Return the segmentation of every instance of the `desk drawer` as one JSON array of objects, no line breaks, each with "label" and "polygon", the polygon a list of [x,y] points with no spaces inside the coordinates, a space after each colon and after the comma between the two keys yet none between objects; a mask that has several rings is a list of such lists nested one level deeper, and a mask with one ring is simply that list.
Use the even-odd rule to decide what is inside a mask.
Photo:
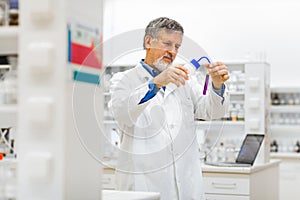
[{"label": "desk drawer", "polygon": [[214,176],[210,177],[205,177],[204,175],[204,181],[205,193],[212,194],[226,194],[245,195],[250,195],[250,186],[249,179],[247,178],[241,177],[218,177]]}]

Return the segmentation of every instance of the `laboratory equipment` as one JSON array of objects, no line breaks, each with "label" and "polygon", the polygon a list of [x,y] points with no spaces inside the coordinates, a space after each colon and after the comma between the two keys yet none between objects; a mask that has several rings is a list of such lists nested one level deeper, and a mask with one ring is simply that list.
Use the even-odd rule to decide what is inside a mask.
[{"label": "laboratory equipment", "polygon": [[[206,59],[210,65],[211,63],[211,62],[208,57],[204,56],[200,57],[198,60],[192,59],[190,62],[190,63],[185,64],[184,67],[189,70],[190,75],[194,75],[196,72],[200,67],[200,62],[202,59]],[[207,72],[205,79],[205,81],[203,91],[203,95],[206,95],[206,93],[208,86],[209,79],[209,75]]]},{"label": "laboratory equipment", "polygon": [[[208,63],[209,64],[211,64],[211,60],[207,57],[205,56],[200,57],[198,60],[193,59],[188,63],[183,66],[189,71],[190,75],[194,75],[199,68],[200,68],[200,64],[201,60],[205,59]],[[207,71],[205,78],[204,86],[203,91],[203,95],[206,95],[207,90],[209,81],[209,74]],[[224,77],[223,79],[225,80]]]}]

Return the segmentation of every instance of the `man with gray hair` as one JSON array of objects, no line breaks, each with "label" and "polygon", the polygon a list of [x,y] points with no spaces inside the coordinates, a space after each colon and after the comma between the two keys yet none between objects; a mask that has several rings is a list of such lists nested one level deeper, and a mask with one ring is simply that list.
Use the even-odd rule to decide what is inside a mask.
[{"label": "man with gray hair", "polygon": [[228,99],[227,90],[224,82],[229,79],[227,66],[220,62],[205,65],[211,77],[210,86],[206,95],[201,94],[203,86],[189,76],[189,71],[185,67],[172,65],[181,45],[184,31],[182,26],[174,20],[164,17],[160,17],[150,22],[146,28],[143,44],[147,55],[133,68],[124,72],[117,73],[112,77],[110,86],[111,98],[109,106],[113,116],[117,122],[122,135],[116,175],[117,185],[117,190],[125,190],[159,192],[162,200],[205,200],[204,196],[200,158],[196,136],[194,119],[210,120],[223,117],[228,107]]}]

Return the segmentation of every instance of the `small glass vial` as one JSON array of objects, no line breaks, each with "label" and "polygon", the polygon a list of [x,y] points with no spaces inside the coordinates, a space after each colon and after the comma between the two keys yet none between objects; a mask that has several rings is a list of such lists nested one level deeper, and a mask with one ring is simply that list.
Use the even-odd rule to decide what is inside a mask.
[{"label": "small glass vial", "polygon": [[285,96],[286,95],[282,94],[280,96],[280,105],[286,105],[286,101]]},{"label": "small glass vial", "polygon": [[237,121],[237,113],[236,109],[233,109],[231,112],[231,120],[233,121]]},{"label": "small glass vial", "polygon": [[242,107],[238,112],[238,113],[237,117],[238,121],[245,121],[245,115],[244,117],[245,113],[244,115],[244,110]]},{"label": "small glass vial", "polygon": [[300,105],[300,94],[294,94],[294,104],[296,105]]},{"label": "small glass vial", "polygon": [[292,94],[288,94],[286,95],[287,99],[287,104],[290,105],[294,105],[294,99]]}]

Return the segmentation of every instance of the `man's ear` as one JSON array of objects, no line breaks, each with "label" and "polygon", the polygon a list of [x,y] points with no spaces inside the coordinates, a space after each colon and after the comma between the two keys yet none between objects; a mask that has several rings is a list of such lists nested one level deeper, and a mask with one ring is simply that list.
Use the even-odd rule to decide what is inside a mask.
[{"label": "man's ear", "polygon": [[150,35],[146,35],[148,36],[145,36],[145,40],[144,41],[146,50],[147,48],[148,50],[151,46],[152,38]]}]

